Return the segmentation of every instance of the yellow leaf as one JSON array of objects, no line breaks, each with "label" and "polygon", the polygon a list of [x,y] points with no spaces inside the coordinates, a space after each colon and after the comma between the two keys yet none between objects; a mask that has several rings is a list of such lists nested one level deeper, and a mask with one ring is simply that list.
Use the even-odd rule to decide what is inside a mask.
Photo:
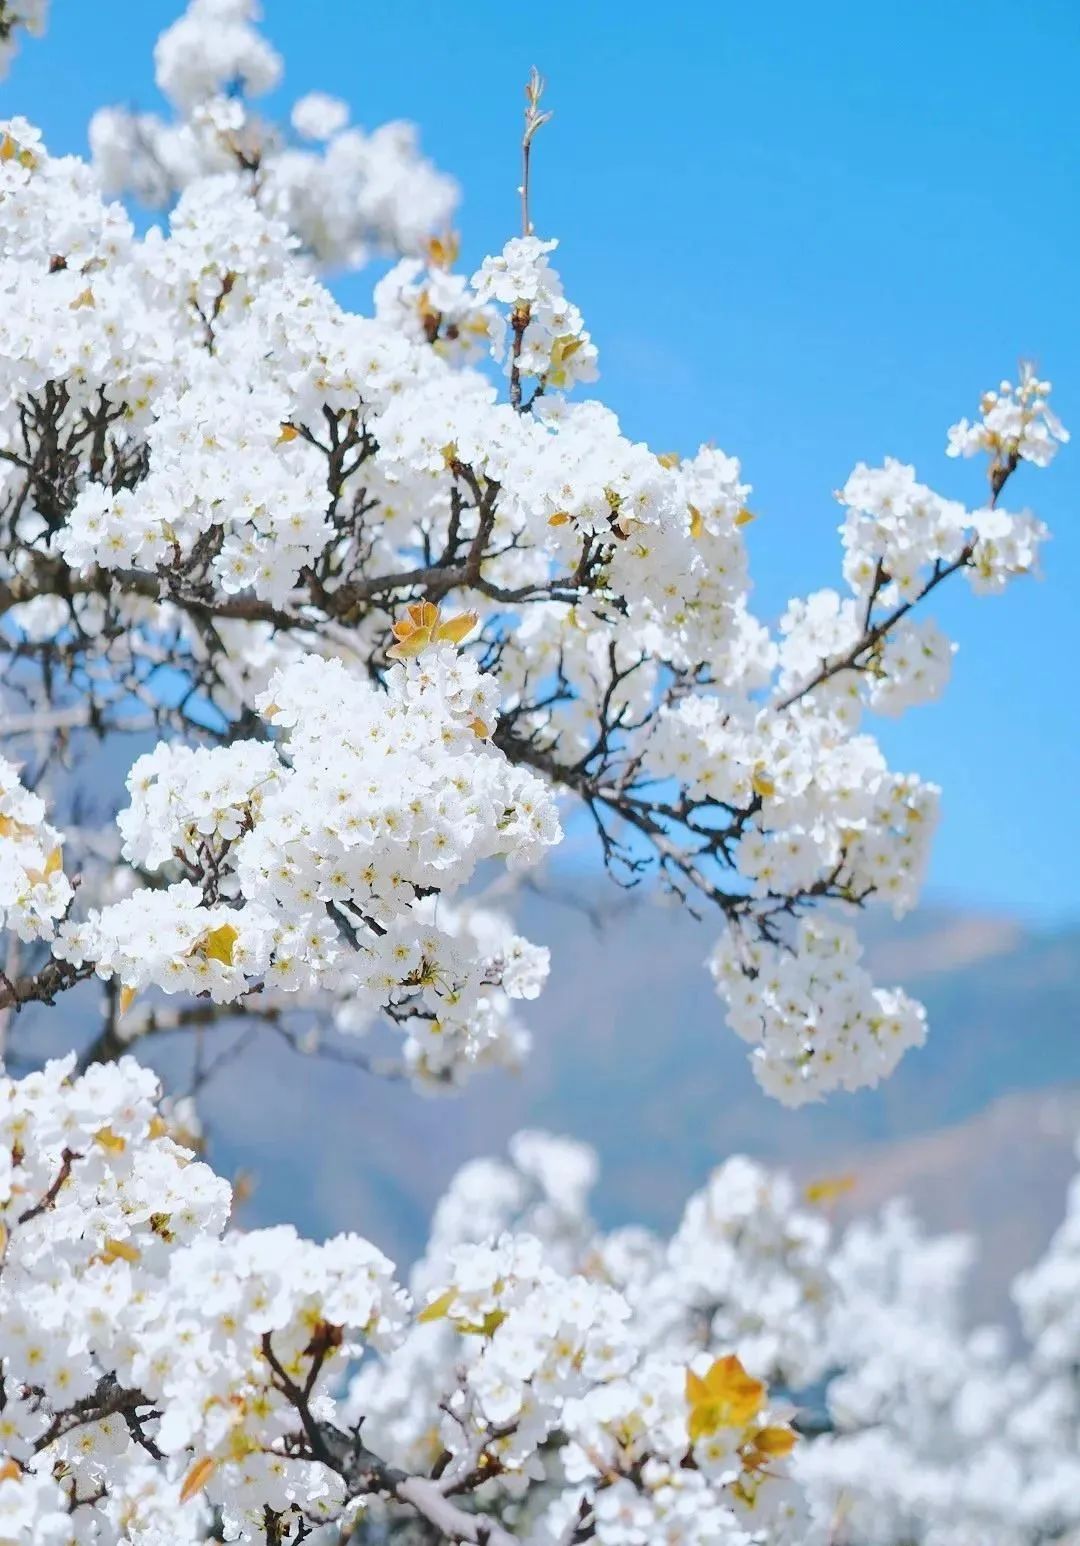
[{"label": "yellow leaf", "polygon": [[416,1317],[418,1323],[423,1324],[430,1323],[445,1317],[456,1296],[456,1290],[451,1288],[427,1305]]},{"label": "yellow leaf", "polygon": [[120,992],[119,999],[119,1011],[120,1015],[125,1014],[134,1001],[138,991],[133,986],[123,985]]},{"label": "yellow leaf", "polygon": [[180,1492],[179,1499],[181,1504],[187,1503],[203,1489],[216,1468],[216,1463],[210,1456],[203,1456],[190,1468],[183,1482]]},{"label": "yellow leaf", "polygon": [[424,601],[410,604],[407,609],[408,614],[411,620],[416,627],[428,629],[434,629],[439,619],[439,608],[436,604],[429,601]]},{"label": "yellow leaf", "polygon": [[797,1435],[792,1428],[784,1426],[769,1426],[755,1432],[751,1441],[753,1449],[764,1458],[784,1457],[793,1450],[797,1442]]},{"label": "yellow leaf", "polygon": [[118,1260],[124,1260],[133,1264],[140,1260],[140,1251],[129,1241],[122,1241],[107,1236],[100,1259],[108,1265]]},{"label": "yellow leaf", "polygon": [[807,1184],[804,1189],[804,1199],[810,1204],[827,1204],[835,1201],[853,1190],[856,1184],[856,1178],[854,1174],[849,1173],[832,1177],[827,1177]]},{"label": "yellow leaf", "polygon": [[288,443],[298,438],[300,432],[295,426],[287,422],[283,422],[280,427],[280,433],[276,443],[279,445]]},{"label": "yellow leaf", "polygon": [[465,612],[438,624],[434,631],[434,638],[439,641],[460,644],[473,630],[479,622],[478,614],[474,612]]},{"label": "yellow leaf", "polygon": [[569,523],[572,519],[570,513],[566,511],[558,511],[548,518],[548,525],[554,527],[558,527]]},{"label": "yellow leaf", "polygon": [[198,949],[205,958],[216,960],[228,966],[233,966],[235,946],[239,937],[239,932],[231,923],[225,923],[209,931],[200,942]]},{"label": "yellow leaf", "polygon": [[0,837],[10,836],[16,828],[17,824],[12,817],[0,815]]},{"label": "yellow leaf", "polygon": [[736,515],[734,524],[738,527],[748,525],[756,519],[756,515],[747,508],[743,506]]},{"label": "yellow leaf", "polygon": [[460,247],[459,234],[451,230],[443,234],[431,237],[427,244],[427,252],[429,263],[435,267],[449,269],[457,259]]},{"label": "yellow leaf", "polygon": [[752,786],[755,793],[763,798],[770,797],[775,794],[775,783],[765,770],[759,767],[755,769],[752,778]]},{"label": "yellow leaf", "polygon": [[409,635],[388,648],[387,653],[388,659],[403,660],[416,657],[431,644],[431,635],[428,629],[413,629]]},{"label": "yellow leaf", "polygon": [[58,845],[48,856],[45,867],[45,876],[48,877],[62,869],[62,850]]},{"label": "yellow leaf", "polygon": [[70,303],[69,309],[96,308],[96,302],[91,288],[87,287]]},{"label": "yellow leaf", "polygon": [[681,461],[681,457],[679,453],[671,452],[669,453],[657,453],[657,460],[665,469],[672,469],[680,465]]},{"label": "yellow leaf", "polygon": [[491,734],[491,729],[483,720],[478,717],[474,717],[470,723],[469,727],[478,738],[484,740],[488,739]]},{"label": "yellow leaf", "polygon": [[105,1126],[97,1131],[94,1136],[94,1141],[109,1153],[122,1153],[126,1148],[126,1140],[114,1132],[111,1127]]},{"label": "yellow leaf", "polygon": [[690,1410],[688,1417],[688,1433],[692,1442],[721,1428],[740,1428],[755,1417],[764,1404],[765,1385],[747,1373],[737,1356],[727,1355],[716,1360],[703,1377],[687,1369],[685,1394]]},{"label": "yellow leaf", "polygon": [[507,1312],[501,1309],[496,1309],[487,1313],[482,1321],[474,1323],[460,1323],[457,1329],[464,1334],[491,1337],[499,1327],[506,1319]]},{"label": "yellow leaf", "polygon": [[0,1467],[0,1482],[12,1479],[17,1479],[23,1475],[21,1468],[15,1460],[10,1457],[6,1457]]},{"label": "yellow leaf", "polygon": [[0,1221],[0,1260],[1,1262],[5,1254],[9,1236],[7,1225]]},{"label": "yellow leaf", "polygon": [[690,535],[695,540],[699,540],[704,531],[704,521],[700,510],[691,503],[688,507],[691,516],[690,529]]}]

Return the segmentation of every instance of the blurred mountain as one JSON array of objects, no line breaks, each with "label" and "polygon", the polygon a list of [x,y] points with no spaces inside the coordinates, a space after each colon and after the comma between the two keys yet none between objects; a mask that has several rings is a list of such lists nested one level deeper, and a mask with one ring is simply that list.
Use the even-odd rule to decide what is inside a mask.
[{"label": "blurred mountain", "polygon": [[269,1045],[211,1090],[208,1108],[216,1151],[222,1163],[255,1171],[259,1185],[249,1210],[251,1222],[290,1218],[315,1231],[358,1227],[400,1260],[416,1254],[431,1207],[456,1167],[471,1156],[502,1152],[511,1133],[527,1124],[587,1139],[601,1155],[596,1215],[605,1226],[636,1219],[669,1230],[688,1196],[723,1157],[738,1150],[791,1167],[800,1178],[853,1169],[860,1181],[847,1207],[874,1207],[888,1195],[907,1191],[932,1227],[974,1230],[988,1245],[975,1296],[979,1310],[997,1313],[1006,1281],[1043,1245],[1059,1219],[1080,1121],[1080,930],[1031,934],[1005,919],[929,908],[900,923],[866,921],[867,958],[879,981],[902,983],[928,1006],[930,1037],[881,1088],[788,1112],[762,1094],[749,1072],[744,1045],[726,1028],[704,964],[714,932],[679,909],[590,884],[562,881],[562,893],[524,892],[517,909],[522,932],[552,947],[552,978],[538,1002],[525,1006],[534,1036],[533,1054],[519,1075],[483,1075],[459,1097],[426,1097]]},{"label": "blurred mountain", "polygon": [[[1060,1216],[1080,1117],[1080,930],[1030,933],[1008,919],[928,908],[901,922],[863,920],[868,962],[880,983],[901,983],[927,1004],[930,1036],[882,1087],[789,1112],[761,1093],[749,1072],[745,1047],[726,1026],[704,963],[716,932],[684,911],[590,879],[563,876],[552,890],[522,891],[515,909],[522,932],[552,948],[552,978],[538,1002],[524,1006],[534,1037],[534,1051],[520,1074],[483,1074],[459,1097],[419,1097],[411,1089],[288,1050],[269,1032],[222,1073],[202,1096],[214,1161],[227,1175],[243,1169],[257,1182],[243,1217],[249,1225],[287,1220],[316,1235],[351,1227],[372,1236],[399,1262],[417,1254],[433,1204],[457,1166],[473,1156],[501,1153],[518,1127],[539,1126],[590,1141],[602,1160],[594,1212],[605,1226],[636,1219],[667,1231],[676,1223],[686,1198],[725,1156],[739,1150],[791,1168],[800,1179],[854,1170],[859,1182],[846,1208],[873,1207],[895,1192],[908,1192],[933,1228],[969,1228],[987,1241],[974,1304],[981,1313],[999,1313],[1007,1279],[1044,1244]],[[191,1041],[154,1052],[170,1083],[183,1087],[194,1055]],[[70,1011],[60,1039],[71,1039]]]}]

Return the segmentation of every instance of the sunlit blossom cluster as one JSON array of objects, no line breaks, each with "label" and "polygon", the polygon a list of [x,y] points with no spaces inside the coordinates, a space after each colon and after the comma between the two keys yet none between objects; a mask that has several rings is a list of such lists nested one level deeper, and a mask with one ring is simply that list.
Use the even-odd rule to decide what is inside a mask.
[{"label": "sunlit blossom cluster", "polygon": [[175,877],[165,888],[140,889],[66,925],[56,954],[78,966],[89,960],[101,976],[115,978],[129,999],[151,987],[229,1002],[245,994],[328,989],[343,999],[338,1026],[357,1031],[380,1009],[407,1033],[407,1064],[418,1079],[453,1081],[481,1062],[517,1060],[522,1038],[507,1001],[535,996],[547,973],[547,953],[519,938],[489,914],[440,917],[439,899],[467,883],[479,862],[497,857],[513,865],[533,863],[561,834],[550,790],[534,773],[515,767],[489,743],[493,681],[480,675],[473,660],[445,642],[393,666],[383,693],[322,656],[308,656],[274,675],[260,704],[264,718],[282,738],[198,749],[165,742],[136,762],[127,781],[132,801],[119,817],[124,857],[144,873]]},{"label": "sunlit blossom cluster", "polygon": [[[686,1541],[744,1540],[743,1529],[791,1540],[802,1506],[787,1464],[797,1437],[736,1354],[647,1352],[626,1297],[613,1285],[550,1262],[541,1236],[503,1233],[476,1244],[444,1237],[445,1255],[426,1264],[444,1286],[411,1304],[381,1253],[357,1236],[340,1236],[316,1247],[287,1227],[226,1233],[230,1188],[177,1142],[155,1106],[156,1080],[129,1058],[73,1078],[70,1058],[22,1081],[0,1082],[0,1359],[0,1521],[21,1538],[60,1542],[201,1542],[218,1508],[229,1540],[298,1539],[327,1522],[340,1534],[370,1507],[416,1512],[438,1524],[456,1491],[475,1489],[484,1511],[520,1524],[520,1540],[542,1546],[572,1517],[594,1518],[594,1539],[619,1546],[678,1530]],[[572,1148],[533,1134],[518,1145],[556,1190]],[[546,1477],[559,1484],[555,1501],[530,1512],[529,1490]],[[409,1434],[401,1403],[425,1411],[423,1431]],[[367,1354],[344,1403],[335,1397],[343,1375]]]},{"label": "sunlit blossom cluster", "polygon": [[0,927],[10,929],[23,941],[52,937],[57,920],[64,916],[74,894],[64,870],[60,834],[45,821],[45,804],[39,796],[23,787],[17,769],[0,757]]},{"label": "sunlit blossom cluster", "polygon": [[257,27],[260,9],[255,0],[191,0],[184,14],[162,33],[155,50],[155,81],[176,114],[172,120],[122,107],[103,108],[94,115],[88,132],[96,170],[109,193],[132,193],[149,205],[162,206],[202,177],[225,177],[251,192],[266,211],[283,217],[318,263],[330,268],[360,267],[374,251],[417,251],[431,232],[446,229],[457,200],[457,186],[421,155],[414,126],[403,122],[386,124],[369,133],[351,124],[345,103],[316,90],[297,100],[291,112],[292,139],[261,117],[251,103],[280,84],[283,59]]},{"label": "sunlit blossom cluster", "polygon": [[[233,1004],[252,991],[356,996],[321,1007],[340,1028],[367,1027],[378,1003],[406,1028],[406,1060],[418,1076],[453,1084],[469,1062],[519,1060],[526,1035],[506,1009],[500,976],[431,899],[464,884],[483,858],[538,853],[558,839],[552,797],[581,798],[597,824],[606,862],[635,872],[649,852],[670,889],[719,901],[728,923],[716,979],[765,1089],[798,1101],[880,1080],[923,1034],[921,1011],[897,992],[874,988],[846,942],[823,972],[824,941],[848,938],[803,916],[818,901],[906,910],[916,901],[936,818],[937,789],[889,768],[863,720],[942,696],[954,645],[915,605],[954,570],[988,591],[1034,569],[1043,528],[1032,516],[1007,514],[996,498],[1019,461],[1043,463],[1064,432],[1002,432],[990,446],[990,499],[973,510],[937,495],[900,462],[856,469],[840,495],[847,598],[830,589],[792,600],[774,635],[750,612],[747,536],[755,516],[738,461],[709,446],[686,458],[627,440],[609,409],[565,394],[595,375],[596,349],[550,262],[554,242],[515,237],[469,279],[454,273],[455,241],[441,238],[379,282],[371,319],[345,312],[297,255],[297,221],[224,174],[189,179],[168,227],[140,239],[78,160],[53,160],[22,119],[5,128],[0,227],[11,305],[0,325],[0,424],[15,450],[0,466],[0,484],[17,499],[7,624],[77,655],[101,680],[150,677],[163,662],[192,677],[214,716],[291,735],[291,772],[262,744],[187,751],[170,740],[154,755],[168,772],[142,817],[139,796],[122,821],[125,862],[173,873],[144,909],[138,892],[71,920],[60,952],[139,993],[152,984]],[[158,56],[170,90],[185,103],[227,77],[268,85],[272,66],[246,9],[202,4],[176,25],[208,42],[187,52],[167,33]],[[275,670],[333,711],[267,714]],[[196,765],[214,770],[201,814],[164,810]],[[1046,383],[1023,377],[1023,423],[1047,425]],[[305,859],[294,821],[342,805]],[[337,119],[321,98],[299,117],[309,134]],[[509,377],[505,400],[477,364],[490,351]],[[69,448],[62,488],[48,459],[57,436]],[[363,756],[369,792],[343,789]],[[154,850],[133,830],[161,818]],[[364,731],[341,733],[344,703]],[[544,975],[532,954],[529,993]],[[405,984],[419,1014],[401,1011]]]}]

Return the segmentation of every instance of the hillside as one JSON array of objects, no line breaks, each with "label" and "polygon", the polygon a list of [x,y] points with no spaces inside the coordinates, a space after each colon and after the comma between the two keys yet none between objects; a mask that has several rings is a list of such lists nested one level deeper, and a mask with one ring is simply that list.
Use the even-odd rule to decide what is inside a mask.
[{"label": "hillside", "polygon": [[270,1040],[210,1092],[207,1105],[218,1163],[255,1173],[259,1185],[246,1215],[251,1223],[291,1218],[315,1232],[352,1227],[369,1233],[400,1259],[416,1251],[429,1209],[455,1167],[473,1155],[499,1152],[514,1129],[531,1124],[589,1139],[601,1153],[602,1179],[595,1202],[603,1223],[635,1219],[670,1228],[686,1196],[728,1152],[742,1150],[810,1175],[854,1168],[861,1178],[853,1205],[870,1206],[897,1190],[910,1192],[935,1226],[974,1228],[991,1242],[979,1302],[993,1309],[1009,1274],[1044,1241],[1060,1212],[1074,1132],[1080,1128],[1080,1071],[1080,933],[1028,934],[1006,920],[932,910],[868,932],[871,960],[882,981],[901,981],[927,1003],[930,1038],[884,1087],[789,1113],[763,1096],[750,1076],[743,1046],[726,1028],[702,965],[712,934],[683,913],[604,892],[589,897],[589,908],[527,893],[520,911],[523,931],[553,947],[553,978],[541,1000],[527,1006],[536,1044],[521,1076],[488,1075],[457,1099],[430,1098],[315,1060],[300,1059]]}]

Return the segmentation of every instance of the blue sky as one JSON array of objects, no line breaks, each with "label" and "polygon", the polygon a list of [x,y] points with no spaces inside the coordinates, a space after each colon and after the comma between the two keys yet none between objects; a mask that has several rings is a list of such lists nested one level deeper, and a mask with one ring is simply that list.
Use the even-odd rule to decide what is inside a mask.
[{"label": "blue sky", "polygon": [[[533,214],[539,234],[560,236],[559,266],[601,349],[601,392],[632,434],[663,450],[690,451],[706,439],[741,457],[760,520],[749,530],[760,612],[775,618],[790,594],[838,581],[835,490],[855,462],[892,454],[914,463],[924,481],[972,503],[981,499],[980,467],[943,458],[945,430],[1025,354],[1054,380],[1056,407],[1080,432],[1080,331],[1075,263],[1080,239],[1080,10],[1071,0],[833,3],[643,5],[636,0],[552,0],[538,8],[490,0],[403,0],[377,5],[354,0],[266,0],[266,30],[288,59],[282,104],[315,86],[346,97],[363,125],[403,116],[419,122],[426,149],[461,181],[464,260],[473,262],[517,231],[517,153],[523,81],[534,62],[549,79],[547,103],[557,114],[536,144]],[[1053,527],[1043,583],[1019,583],[1002,599],[975,600],[960,589],[933,609],[961,645],[947,701],[877,727],[891,760],[941,782],[946,792],[930,887],[937,897],[1050,922],[1080,917],[1076,799],[1080,762],[1073,673],[1080,566],[1080,437],[1049,471],[1018,476],[1006,503],[1030,503]],[[49,37],[24,45],[0,103],[41,123],[54,149],[82,149],[88,113],[103,102],[156,106],[149,55],[156,32],[179,12],[179,0],[54,0]],[[354,277],[338,288],[360,306],[368,283]]]}]

